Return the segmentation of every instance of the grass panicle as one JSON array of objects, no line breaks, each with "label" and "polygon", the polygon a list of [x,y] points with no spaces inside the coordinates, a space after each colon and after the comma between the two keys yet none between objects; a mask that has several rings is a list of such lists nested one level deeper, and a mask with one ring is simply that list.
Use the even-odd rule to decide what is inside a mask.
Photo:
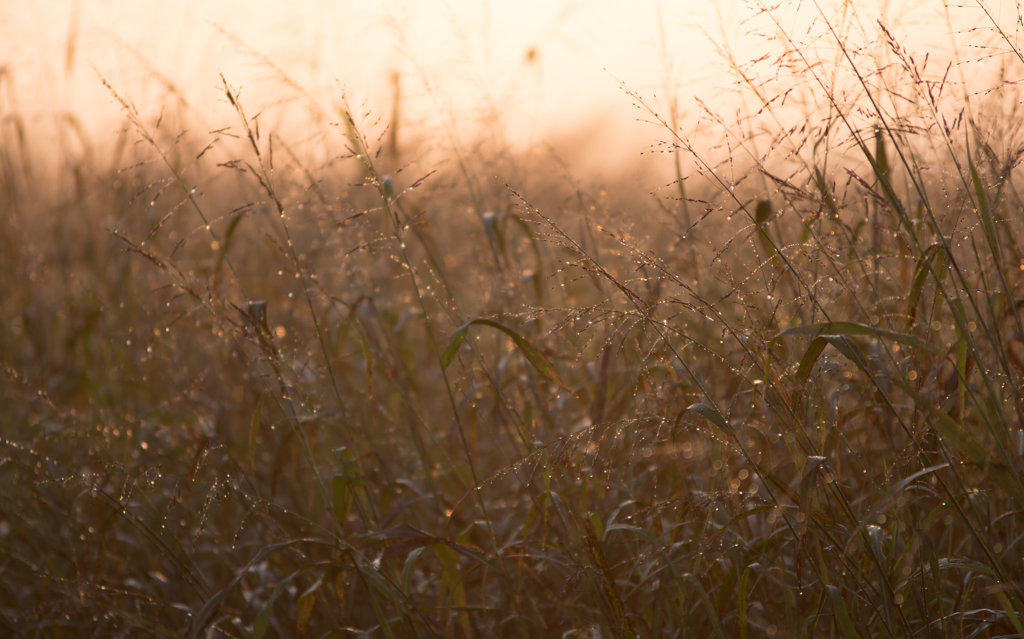
[{"label": "grass panicle", "polygon": [[[668,185],[650,192],[633,180],[574,175],[553,152],[518,152],[491,135],[472,145],[454,117],[443,114],[439,141],[417,131],[404,96],[415,94],[415,80],[395,72],[390,113],[317,96],[232,35],[283,92],[279,103],[254,105],[221,74],[222,101],[199,116],[175,88],[171,106],[138,105],[113,81],[103,80],[125,124],[108,149],[71,113],[60,121],[83,151],[63,150],[54,181],[40,167],[26,113],[0,113],[0,364],[5,410],[0,418],[0,628],[5,636],[330,637],[1005,637],[1024,633],[1024,426],[1024,209],[1018,176],[1024,145],[1018,81],[1024,60],[1012,26],[979,2],[979,28],[952,33],[963,44],[942,56],[911,51],[900,23],[878,20],[851,3],[767,6],[754,2],[748,24],[766,50],[745,62],[726,41],[718,49],[736,81],[734,117],[708,100],[657,99],[621,86],[662,139]],[[300,103],[317,134],[293,141],[280,126]],[[66,52],[66,73],[76,62],[74,28]]]}]

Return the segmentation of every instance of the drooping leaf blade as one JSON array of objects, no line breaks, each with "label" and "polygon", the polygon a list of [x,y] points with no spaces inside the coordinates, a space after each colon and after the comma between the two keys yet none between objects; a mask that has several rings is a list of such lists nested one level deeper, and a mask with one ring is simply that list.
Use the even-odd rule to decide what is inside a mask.
[{"label": "drooping leaf blade", "polygon": [[729,436],[734,436],[736,431],[726,422],[720,412],[714,408],[705,404],[696,403],[689,406],[686,410],[695,412],[704,417],[713,424],[718,427]]},{"label": "drooping leaf blade", "polygon": [[937,347],[921,339],[909,334],[891,331],[868,325],[852,322],[826,322],[791,328],[780,332],[772,341],[785,337],[801,335],[830,336],[870,336],[888,339],[903,345],[921,349],[937,355],[942,355],[943,351]]},{"label": "drooping leaf blade", "polygon": [[527,359],[540,373],[567,391],[572,392],[562,381],[553,365],[527,340],[517,332],[495,321],[479,317],[468,322],[458,329],[452,336],[447,347],[441,357],[441,368],[447,368],[453,360],[466,337],[468,330],[470,326],[488,326],[504,333],[509,336]]}]

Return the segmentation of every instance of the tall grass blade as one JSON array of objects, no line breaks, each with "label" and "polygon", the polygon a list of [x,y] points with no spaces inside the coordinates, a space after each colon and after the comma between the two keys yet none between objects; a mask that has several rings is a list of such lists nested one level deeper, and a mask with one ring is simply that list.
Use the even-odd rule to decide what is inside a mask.
[{"label": "tall grass blade", "polygon": [[562,381],[553,365],[527,340],[515,331],[493,320],[479,318],[471,320],[458,329],[452,336],[447,347],[443,353],[441,359],[442,368],[447,368],[452,362],[465,339],[469,328],[474,325],[491,327],[508,335],[519,348],[527,359],[539,372],[565,390],[572,392]]},{"label": "tall grass blade", "polygon": [[826,585],[825,589],[828,594],[835,616],[836,622],[842,634],[845,639],[860,639],[860,636],[855,629],[839,589],[833,585]]}]

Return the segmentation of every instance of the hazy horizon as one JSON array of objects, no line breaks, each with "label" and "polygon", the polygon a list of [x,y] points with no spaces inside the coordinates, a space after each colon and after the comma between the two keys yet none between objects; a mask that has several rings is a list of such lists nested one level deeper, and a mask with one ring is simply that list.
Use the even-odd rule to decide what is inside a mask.
[{"label": "hazy horizon", "polygon": [[[723,54],[730,50],[739,64],[774,52],[772,20],[778,19],[789,34],[813,30],[819,15],[852,10],[851,42],[872,38],[876,19],[894,29],[910,51],[929,54],[935,70],[956,40],[960,53],[983,64],[989,53],[973,44],[986,35],[972,26],[983,18],[979,8],[951,8],[948,18],[937,3],[860,3],[855,7],[832,4],[823,7],[783,5],[770,18],[751,4],[728,2],[690,6],[655,1],[578,3],[422,2],[224,2],[190,5],[69,0],[62,2],[34,2],[0,9],[3,20],[0,66],[5,70],[0,110],[20,115],[37,145],[60,138],[56,148],[65,145],[70,122],[87,145],[113,145],[123,121],[119,105],[102,85],[101,78],[155,121],[180,109],[186,121],[169,125],[211,131],[224,125],[215,115],[222,101],[219,73],[240,90],[249,113],[264,112],[264,121],[290,140],[309,138],[320,124],[314,112],[325,114],[343,96],[370,121],[390,122],[396,97],[394,78],[399,78],[399,141],[437,147],[489,137],[515,151],[552,146],[578,171],[614,171],[641,161],[641,153],[668,137],[663,128],[650,124],[619,84],[645,97],[668,118],[675,100],[685,133],[695,131],[703,108],[729,119],[737,80]],[[1016,19],[999,4],[989,8],[997,19]]]}]

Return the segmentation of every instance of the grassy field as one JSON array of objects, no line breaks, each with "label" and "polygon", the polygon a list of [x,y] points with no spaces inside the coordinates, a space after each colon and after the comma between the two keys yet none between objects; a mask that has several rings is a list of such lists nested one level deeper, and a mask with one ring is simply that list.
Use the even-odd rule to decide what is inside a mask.
[{"label": "grassy field", "polygon": [[[820,16],[800,40],[778,23],[771,57],[732,66],[742,105],[734,117],[692,104],[698,125],[684,130],[673,107],[626,89],[642,117],[661,129],[664,144],[652,149],[679,178],[666,185],[578,175],[551,155],[513,152],[492,140],[431,150],[400,143],[386,110],[309,102],[324,129],[313,139],[285,140],[225,77],[222,103],[201,106],[218,130],[194,131],[182,101],[153,109],[108,86],[125,126],[105,155],[65,153],[55,183],[31,163],[33,141],[15,110],[0,114],[0,357],[0,628],[11,637],[861,637],[1000,637],[1024,633],[1024,324],[1024,208],[1016,175],[1024,150],[1018,79],[1024,66],[1015,35],[990,27],[985,74],[974,59],[946,65],[917,56],[884,28],[843,12]],[[854,46],[861,28],[873,46]]]}]

